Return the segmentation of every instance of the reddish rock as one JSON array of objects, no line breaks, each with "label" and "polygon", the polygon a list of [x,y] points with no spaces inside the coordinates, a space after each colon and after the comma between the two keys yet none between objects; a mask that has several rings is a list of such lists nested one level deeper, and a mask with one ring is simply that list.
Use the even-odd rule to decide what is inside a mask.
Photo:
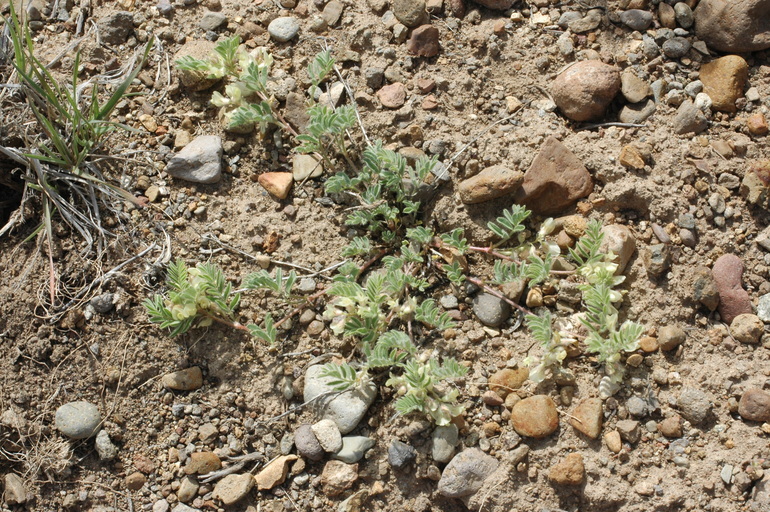
[{"label": "reddish rock", "polygon": [[555,138],[549,137],[543,145],[524,176],[523,184],[515,196],[516,202],[524,204],[536,213],[542,215],[549,215],[557,213],[572,205],[579,199],[588,195],[593,189],[593,179],[580,160],[565,146]]},{"label": "reddish rock", "polygon": [[490,390],[494,392],[504,399],[513,391],[519,389],[524,382],[529,378],[529,368],[519,368],[515,369],[505,368],[494,373],[489,379],[489,384]]},{"label": "reddish rock", "polygon": [[767,134],[770,130],[768,127],[767,121],[764,115],[760,112],[754,112],[748,119],[746,123],[747,124],[747,128],[752,135],[763,136]]},{"label": "reddish rock", "polygon": [[403,83],[395,82],[397,83],[390,84],[383,87],[377,92],[377,96],[384,107],[388,108],[397,109],[404,105],[406,98],[406,88]]},{"label": "reddish rock", "polygon": [[461,182],[458,188],[461,201],[466,204],[473,204],[492,200],[512,193],[519,189],[524,179],[524,174],[520,171],[511,169],[503,165],[496,165],[483,170],[478,174]]},{"label": "reddish rock", "polygon": [[543,395],[536,395],[520,401],[513,406],[511,413],[511,423],[517,433],[523,436],[537,438],[541,438],[546,437],[554,432],[558,427],[558,413],[554,402],[550,397]]},{"label": "reddish rock", "polygon": [[581,453],[571,453],[562,461],[552,466],[548,474],[548,479],[555,483],[562,485],[578,485],[582,484],[585,478],[585,469],[583,459]]},{"label": "reddish rock", "polygon": [[770,393],[763,390],[754,388],[746,391],[742,396],[739,403],[738,412],[744,420],[763,422],[770,421]]},{"label": "reddish rock", "polygon": [[720,300],[718,309],[723,321],[730,324],[738,315],[746,313],[752,313],[751,301],[747,292],[743,289],[741,280],[744,269],[743,263],[738,256],[731,254],[727,254],[720,257],[715,263],[712,269],[712,274],[718,290]]},{"label": "reddish rock", "polygon": [[127,489],[132,490],[138,490],[142,488],[147,481],[146,477],[140,472],[135,472],[125,477],[125,484]]},{"label": "reddish rock", "polygon": [[589,398],[582,401],[571,414],[569,422],[574,428],[592,439],[597,439],[601,433],[603,416],[602,400],[598,398]]},{"label": "reddish rock", "polygon": [[666,437],[671,438],[679,438],[683,436],[682,425],[682,418],[677,414],[672,415],[674,416],[669,417],[658,423],[657,427],[659,432]]},{"label": "reddish rock", "polygon": [[743,96],[743,90],[748,78],[748,64],[742,57],[735,55],[728,55],[708,63],[702,64],[700,70],[700,79],[703,83],[703,91],[712,99],[712,109],[727,112],[736,112],[737,108],[735,103],[737,99]]},{"label": "reddish rock", "polygon": [[293,183],[293,176],[291,172],[269,172],[259,175],[258,180],[259,184],[272,195],[281,200],[286,198],[289,194]]},{"label": "reddish rock", "polygon": [[432,93],[426,97],[422,100],[421,107],[425,110],[433,110],[438,108],[439,104],[438,99]]},{"label": "reddish rock", "polygon": [[190,455],[190,459],[184,468],[184,472],[189,475],[194,474],[203,474],[218,470],[222,467],[220,458],[214,453],[209,451],[205,452],[195,452]]},{"label": "reddish rock", "polygon": [[407,43],[407,49],[410,54],[422,57],[432,57],[438,54],[439,50],[439,32],[437,28],[431,25],[423,25],[411,31],[412,33]]},{"label": "reddish rock", "polygon": [[565,116],[575,121],[586,121],[601,118],[604,114],[606,108],[618,93],[621,87],[621,81],[619,69],[596,60],[587,60],[578,62],[570,66],[555,79],[551,87],[551,93],[556,104]]}]

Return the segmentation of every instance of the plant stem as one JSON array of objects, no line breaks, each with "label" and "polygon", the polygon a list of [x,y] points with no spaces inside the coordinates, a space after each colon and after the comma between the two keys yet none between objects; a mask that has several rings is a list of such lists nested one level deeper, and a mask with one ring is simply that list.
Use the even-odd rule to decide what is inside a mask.
[{"label": "plant stem", "polygon": [[207,312],[203,311],[198,313],[202,314],[201,315],[214,321],[232,328],[249,332],[248,331],[248,328],[242,324],[238,322],[228,320],[216,315],[213,315]]},{"label": "plant stem", "polygon": [[478,252],[490,255],[504,260],[511,261],[518,261],[510,256],[501,253],[495,250],[494,246],[484,247],[470,246],[469,249]]}]

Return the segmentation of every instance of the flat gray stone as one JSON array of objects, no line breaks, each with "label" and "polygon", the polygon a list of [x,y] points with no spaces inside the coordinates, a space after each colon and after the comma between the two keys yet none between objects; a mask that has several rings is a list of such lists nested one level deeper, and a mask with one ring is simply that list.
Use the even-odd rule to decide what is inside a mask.
[{"label": "flat gray stone", "polygon": [[64,404],[58,408],[55,414],[55,424],[57,429],[69,438],[78,440],[89,438],[96,434],[101,424],[101,417],[97,406],[91,403],[84,401],[77,401]]},{"label": "flat gray stone", "polygon": [[271,38],[279,42],[287,42],[295,37],[298,33],[300,29],[300,25],[298,20],[292,17],[280,17],[273,20],[268,26],[268,32]]},{"label": "flat gray stone", "polygon": [[333,458],[349,464],[355,463],[362,459],[366,452],[375,445],[375,441],[369,437],[363,436],[347,436],[342,438],[342,447],[337,453],[333,455]]},{"label": "flat gray stone", "polygon": [[438,484],[438,491],[446,497],[457,498],[468,496],[478,491],[482,486],[485,480],[497,469],[499,462],[493,457],[476,448],[471,448],[460,453],[452,459],[445,469]]},{"label": "flat gray stone", "polygon": [[219,12],[213,12],[209,11],[204,14],[199,23],[200,28],[207,31],[214,31],[218,29],[227,23],[227,17],[223,13]]},{"label": "flat gray stone", "polygon": [[447,426],[437,426],[434,430],[432,436],[432,458],[437,462],[446,463],[450,461],[454,455],[455,449],[459,439],[459,433],[456,425],[452,424]]},{"label": "flat gray stone", "polygon": [[166,166],[166,172],[173,177],[187,181],[208,184],[220,181],[222,174],[221,169],[222,165],[221,161],[223,150],[221,137],[212,135],[205,135],[197,137],[172,158]]}]

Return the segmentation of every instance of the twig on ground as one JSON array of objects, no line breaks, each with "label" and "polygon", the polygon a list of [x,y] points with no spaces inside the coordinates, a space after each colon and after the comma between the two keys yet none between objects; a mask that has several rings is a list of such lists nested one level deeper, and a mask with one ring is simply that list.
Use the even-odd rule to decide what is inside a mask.
[{"label": "twig on ground", "polygon": [[610,122],[601,123],[591,124],[580,127],[575,130],[580,131],[593,129],[605,127],[616,127],[627,128],[646,127],[646,124],[632,123]]},{"label": "twig on ground", "polygon": [[237,457],[228,457],[227,460],[236,461],[236,463],[225,468],[207,473],[201,476],[199,480],[202,483],[210,483],[231,474],[241,471],[245,465],[251,462],[260,462],[261,459],[264,459],[264,454],[257,452],[253,452]]}]

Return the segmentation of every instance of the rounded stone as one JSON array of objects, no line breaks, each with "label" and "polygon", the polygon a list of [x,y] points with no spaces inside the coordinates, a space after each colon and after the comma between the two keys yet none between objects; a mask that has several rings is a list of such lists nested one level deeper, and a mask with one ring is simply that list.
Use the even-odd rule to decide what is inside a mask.
[{"label": "rounded stone", "polygon": [[520,388],[529,377],[529,368],[518,368],[514,369],[508,368],[497,370],[489,379],[489,389],[504,399],[511,392]]},{"label": "rounded stone", "polygon": [[686,340],[686,333],[680,326],[664,326],[659,330],[658,342],[660,349],[664,351],[670,351],[675,349]]},{"label": "rounded stone", "polygon": [[621,86],[620,72],[617,68],[595,60],[588,60],[576,63],[557,76],[551,87],[551,92],[555,103],[566,117],[576,121],[586,121],[602,117],[607,107],[619,91]]},{"label": "rounded stone", "polygon": [[664,42],[662,46],[662,50],[666,57],[673,59],[678,59],[684,57],[691,48],[691,43],[686,38],[680,37],[675,37]]},{"label": "rounded stone", "polygon": [[651,25],[653,18],[651,12],[645,10],[635,9],[631,9],[620,13],[620,20],[627,26],[633,30],[640,31],[640,32],[646,30]]},{"label": "rounded stone", "polygon": [[531,397],[524,399],[514,405],[511,412],[511,424],[518,434],[528,437],[539,438],[546,437],[556,431],[558,427],[558,414],[555,404],[551,398],[545,395],[536,395]]},{"label": "rounded stone", "polygon": [[677,406],[681,411],[682,416],[694,425],[699,425],[705,421],[711,410],[711,403],[706,394],[702,391],[698,389],[686,388],[681,393],[677,401]]},{"label": "rounded stone", "polygon": [[84,401],[77,401],[64,404],[58,408],[55,414],[55,424],[57,429],[69,438],[78,440],[90,438],[97,433],[101,425],[101,417],[97,406],[91,403]]},{"label": "rounded stone", "polygon": [[764,324],[760,318],[753,314],[739,314],[732,322],[730,326],[731,334],[738,342],[749,344],[758,344],[764,332]]},{"label": "rounded stone", "polygon": [[763,422],[770,421],[770,393],[760,389],[748,389],[741,397],[738,408],[738,412],[744,420]]},{"label": "rounded stone", "polygon": [[730,53],[740,53],[758,51],[770,48],[770,0],[701,0],[694,12],[695,27],[698,38],[704,41],[708,46],[721,52]]},{"label": "rounded stone", "polygon": [[510,316],[510,306],[504,301],[488,293],[482,293],[473,299],[473,310],[479,321],[483,324],[492,327],[499,327]]},{"label": "rounded stone", "polygon": [[292,39],[298,34],[300,27],[298,20],[292,17],[279,17],[270,22],[268,26],[268,33],[273,39],[279,42],[287,42]]},{"label": "rounded stone", "polygon": [[302,424],[295,432],[295,445],[299,454],[313,461],[320,461],[324,456],[324,450],[312,430],[311,425],[307,424]]}]

